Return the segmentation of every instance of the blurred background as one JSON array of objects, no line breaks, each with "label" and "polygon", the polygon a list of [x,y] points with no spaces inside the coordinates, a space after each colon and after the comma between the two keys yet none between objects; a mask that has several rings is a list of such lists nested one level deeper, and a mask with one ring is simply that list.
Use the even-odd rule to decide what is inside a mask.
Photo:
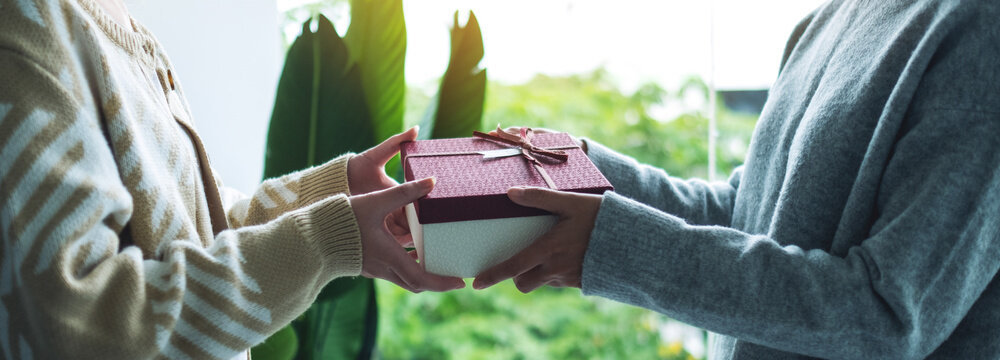
[{"label": "blurred background", "polygon": [[[589,138],[681,177],[724,178],[744,158],[751,132],[776,74],[787,36],[798,21],[821,3],[817,0],[717,1],[643,1],[407,0],[403,2],[407,32],[405,124],[418,124],[449,61],[449,28],[456,10],[461,10],[459,22],[464,24],[469,10],[474,10],[482,31],[488,80],[483,125],[546,127]],[[706,354],[706,332],[643,309],[581,295],[578,289],[544,288],[524,296],[509,281],[485,291],[464,290],[443,294],[410,294],[389,283],[378,281],[379,324],[376,357],[386,359],[426,359],[703,358]],[[342,36],[351,22],[348,0],[135,0],[127,2],[132,15],[155,33],[171,57],[216,170],[227,185],[252,194],[261,178],[267,128],[286,49],[302,29],[302,22],[318,11],[330,18]]]}]

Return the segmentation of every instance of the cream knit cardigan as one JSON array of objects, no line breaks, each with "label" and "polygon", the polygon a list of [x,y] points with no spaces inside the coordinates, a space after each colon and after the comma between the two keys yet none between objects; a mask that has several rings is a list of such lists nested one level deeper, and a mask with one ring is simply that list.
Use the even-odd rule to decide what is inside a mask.
[{"label": "cream knit cardigan", "polygon": [[359,275],[361,267],[360,235],[347,196],[346,155],[321,166],[264,182],[252,197],[242,197],[217,185],[194,127],[176,73],[159,44],[147,30],[133,22],[131,28],[118,25],[91,0],[0,0],[0,262],[0,358],[229,358],[243,354],[304,311],[326,283],[337,277]]}]

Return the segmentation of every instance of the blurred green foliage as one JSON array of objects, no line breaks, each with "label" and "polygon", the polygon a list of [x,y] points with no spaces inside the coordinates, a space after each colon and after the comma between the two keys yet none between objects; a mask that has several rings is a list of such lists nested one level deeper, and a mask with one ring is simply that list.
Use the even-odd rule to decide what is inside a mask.
[{"label": "blurred green foliage", "polygon": [[[693,359],[682,344],[683,339],[661,339],[662,326],[673,321],[657,313],[599,298],[583,297],[578,289],[543,288],[523,295],[508,281],[486,290],[474,291],[469,288],[455,292],[411,294],[387,282],[377,281],[381,316],[377,358],[389,359]],[[483,125],[488,128],[496,125],[543,127],[589,138],[680,177],[707,176],[708,151],[707,88],[698,78],[689,79],[675,89],[667,90],[654,83],[644,84],[631,93],[623,93],[610,75],[600,69],[588,74],[559,77],[539,76],[524,84],[510,85],[492,82],[488,86]],[[719,174],[727,174],[742,162],[757,116],[731,112],[720,104],[717,108],[719,140],[718,158]],[[406,123],[415,124],[432,98],[418,89],[410,88],[407,95]]]},{"label": "blurred green foliage", "polygon": [[656,313],[602,299],[582,297],[578,289],[542,288],[529,294],[522,294],[508,281],[486,290],[476,291],[469,288],[453,292],[411,294],[389,283],[378,281],[378,286],[383,313],[380,319],[379,357],[385,359],[683,359],[690,358],[682,349],[659,340],[658,325],[667,319]]},{"label": "blurred green foliage", "polygon": [[[496,125],[538,127],[567,132],[575,136],[589,138],[617,151],[635,158],[640,162],[662,168],[670,175],[685,178],[694,177],[707,178],[708,150],[708,88],[700,78],[691,77],[675,88],[669,90],[656,83],[644,83],[631,93],[623,93],[613,77],[602,68],[589,73],[557,77],[539,75],[523,84],[488,83],[483,123],[484,130],[494,129]],[[717,174],[722,178],[743,162],[757,115],[730,111],[720,101],[717,107]],[[407,92],[405,120],[408,125],[417,124],[432,98],[418,88],[411,87]]]},{"label": "blurred green foliage", "polygon": [[[690,78],[675,89],[668,90],[655,83],[642,84],[631,94],[622,93],[612,77],[605,70],[599,69],[587,74],[560,77],[538,76],[525,84],[511,85],[492,83],[489,89],[483,124],[496,124],[541,127],[567,132],[576,136],[587,137],[647,164],[662,168],[674,176],[707,178],[708,151],[707,86],[699,78]],[[717,108],[719,140],[718,155],[718,174],[727,174],[742,162],[757,116],[731,112],[720,104]]]}]

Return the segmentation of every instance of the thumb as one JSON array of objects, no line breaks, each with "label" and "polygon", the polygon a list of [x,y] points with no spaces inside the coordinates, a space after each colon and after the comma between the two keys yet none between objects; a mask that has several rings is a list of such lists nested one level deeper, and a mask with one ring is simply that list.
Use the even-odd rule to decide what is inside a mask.
[{"label": "thumb", "polygon": [[522,187],[518,186],[509,188],[507,194],[510,199],[516,204],[529,207],[537,208],[559,214],[563,213],[567,208],[571,195],[546,188],[536,187]]},{"label": "thumb", "polygon": [[362,155],[367,157],[378,164],[386,164],[400,149],[399,145],[404,142],[416,140],[420,126],[416,126],[404,132],[390,137],[381,143],[363,153]]},{"label": "thumb", "polygon": [[436,182],[434,177],[404,183],[379,191],[368,194],[376,205],[374,210],[380,213],[385,214],[415,201],[431,192]]}]

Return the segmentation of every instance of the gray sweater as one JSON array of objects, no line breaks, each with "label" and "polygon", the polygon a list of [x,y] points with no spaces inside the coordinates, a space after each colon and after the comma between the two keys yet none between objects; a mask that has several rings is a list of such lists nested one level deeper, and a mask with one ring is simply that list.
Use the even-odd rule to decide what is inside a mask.
[{"label": "gray sweater", "polygon": [[618,190],[604,196],[584,261],[582,285],[584,292],[644,307],[722,335],[714,338],[710,355],[725,359],[778,359],[810,356],[833,358],[1000,358],[1000,134],[1000,12],[994,1],[844,1],[833,1],[819,8],[796,28],[788,44],[780,72],[755,131],[744,166],[725,183],[678,179],[589,141],[590,156]]}]

